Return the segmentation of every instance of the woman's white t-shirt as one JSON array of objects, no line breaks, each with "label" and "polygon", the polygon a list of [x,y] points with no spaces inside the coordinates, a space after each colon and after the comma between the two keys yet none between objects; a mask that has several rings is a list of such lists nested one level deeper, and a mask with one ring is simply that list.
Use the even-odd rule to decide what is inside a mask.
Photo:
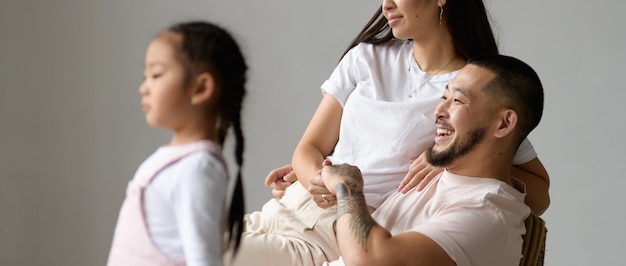
[{"label": "woman's white t-shirt", "polygon": [[[435,128],[434,111],[440,100],[445,87],[456,75],[458,71],[431,76],[421,70],[413,57],[413,41],[393,40],[386,43],[376,45],[361,43],[350,50],[340,62],[331,75],[321,86],[323,92],[331,94],[343,106],[343,111],[339,139],[332,155],[327,158],[334,163],[346,163],[358,166],[362,172],[365,184],[364,191],[368,205],[377,208],[397,187],[408,171],[411,161],[434,144]],[[513,164],[521,164],[529,161],[537,156],[529,140],[525,140],[518,150]]]}]

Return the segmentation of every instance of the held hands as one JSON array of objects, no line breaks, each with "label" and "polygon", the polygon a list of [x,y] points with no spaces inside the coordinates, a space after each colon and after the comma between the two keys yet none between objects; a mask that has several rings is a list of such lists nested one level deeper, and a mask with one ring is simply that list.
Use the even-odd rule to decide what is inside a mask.
[{"label": "held hands", "polygon": [[321,175],[323,181],[330,193],[336,195],[335,187],[339,183],[346,183],[354,184],[358,190],[362,191],[363,187],[363,180],[362,175],[359,168],[355,166],[347,164],[332,165],[332,163],[328,160],[324,160]]},{"label": "held hands", "polygon": [[265,186],[270,186],[272,189],[272,195],[278,199],[280,199],[284,196],[286,188],[295,182],[297,178],[290,164],[277,168],[271,171],[268,175],[265,180]]},{"label": "held hands", "polygon": [[404,194],[415,187],[417,185],[416,191],[420,191],[438,174],[442,172],[445,169],[441,167],[436,167],[429,164],[426,159],[426,150],[416,159],[411,162],[410,168],[407,174],[401,182],[396,191],[400,192]]},{"label": "held hands", "polygon": [[[265,179],[265,185],[272,188],[272,195],[278,199],[280,199],[284,196],[286,188],[298,180],[291,165],[286,165],[272,170]],[[312,196],[312,198],[317,205],[322,208],[327,208],[336,205],[336,198],[325,186],[320,174],[322,170],[319,170],[317,174],[311,179],[308,187],[306,188]]]},{"label": "held hands", "polygon": [[334,206],[336,203],[336,196],[330,192],[325,183],[321,175],[323,169],[320,169],[309,181],[309,187],[306,188],[312,196],[312,200],[316,203],[318,207],[323,208],[328,208]]},{"label": "held hands", "polygon": [[[406,193],[417,186],[416,191],[420,191],[438,174],[442,172],[444,168],[432,166],[426,161],[426,150],[416,159],[412,161],[409,171],[402,181],[397,189],[397,192]],[[312,194],[313,198],[317,205],[323,208],[327,208],[336,204],[336,198],[334,195],[334,187],[338,181],[334,177],[340,179],[341,177],[333,175],[333,183],[329,184],[322,177],[319,172],[311,180],[311,185],[306,189]],[[280,199],[284,196],[286,188],[295,182],[297,178],[290,164],[272,170],[265,179],[265,185],[271,187],[273,196]],[[334,166],[328,161],[324,161],[323,167],[329,166],[337,171],[345,171],[352,167],[358,170],[356,167],[343,164]],[[359,170],[358,175],[362,184],[362,178]],[[327,178],[331,178],[331,174],[327,174]]]}]

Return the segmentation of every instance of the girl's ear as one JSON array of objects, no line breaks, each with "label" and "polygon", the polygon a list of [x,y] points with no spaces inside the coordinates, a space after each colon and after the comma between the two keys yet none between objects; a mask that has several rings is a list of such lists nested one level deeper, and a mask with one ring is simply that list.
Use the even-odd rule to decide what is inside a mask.
[{"label": "girl's ear", "polygon": [[202,104],[211,101],[215,94],[215,82],[213,77],[209,72],[205,72],[200,74],[196,77],[195,81],[191,90],[191,103],[194,105]]},{"label": "girl's ear", "polygon": [[515,130],[518,120],[517,114],[514,110],[510,109],[506,109],[501,111],[499,117],[497,121],[498,125],[495,135],[498,138],[503,138],[508,136],[512,134]]}]

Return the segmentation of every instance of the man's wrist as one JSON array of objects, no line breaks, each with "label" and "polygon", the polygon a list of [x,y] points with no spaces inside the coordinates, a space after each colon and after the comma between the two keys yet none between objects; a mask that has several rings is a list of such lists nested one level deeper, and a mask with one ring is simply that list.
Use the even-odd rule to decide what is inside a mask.
[{"label": "man's wrist", "polygon": [[345,182],[340,182],[335,185],[335,189],[337,198],[337,220],[346,215],[349,215],[348,225],[351,232],[355,239],[366,252],[367,250],[367,243],[371,229],[376,225],[375,221],[371,218],[362,189],[363,188],[362,183],[355,180],[352,179],[348,180],[342,180]]}]

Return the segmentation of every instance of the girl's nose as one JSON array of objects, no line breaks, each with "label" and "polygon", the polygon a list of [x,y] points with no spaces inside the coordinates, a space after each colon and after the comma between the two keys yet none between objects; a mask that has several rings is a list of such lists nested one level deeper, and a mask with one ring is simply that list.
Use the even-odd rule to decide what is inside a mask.
[{"label": "girl's nose", "polygon": [[144,95],[146,94],[148,90],[144,79],[144,82],[143,80],[139,87],[139,91],[138,89],[140,95]]}]

